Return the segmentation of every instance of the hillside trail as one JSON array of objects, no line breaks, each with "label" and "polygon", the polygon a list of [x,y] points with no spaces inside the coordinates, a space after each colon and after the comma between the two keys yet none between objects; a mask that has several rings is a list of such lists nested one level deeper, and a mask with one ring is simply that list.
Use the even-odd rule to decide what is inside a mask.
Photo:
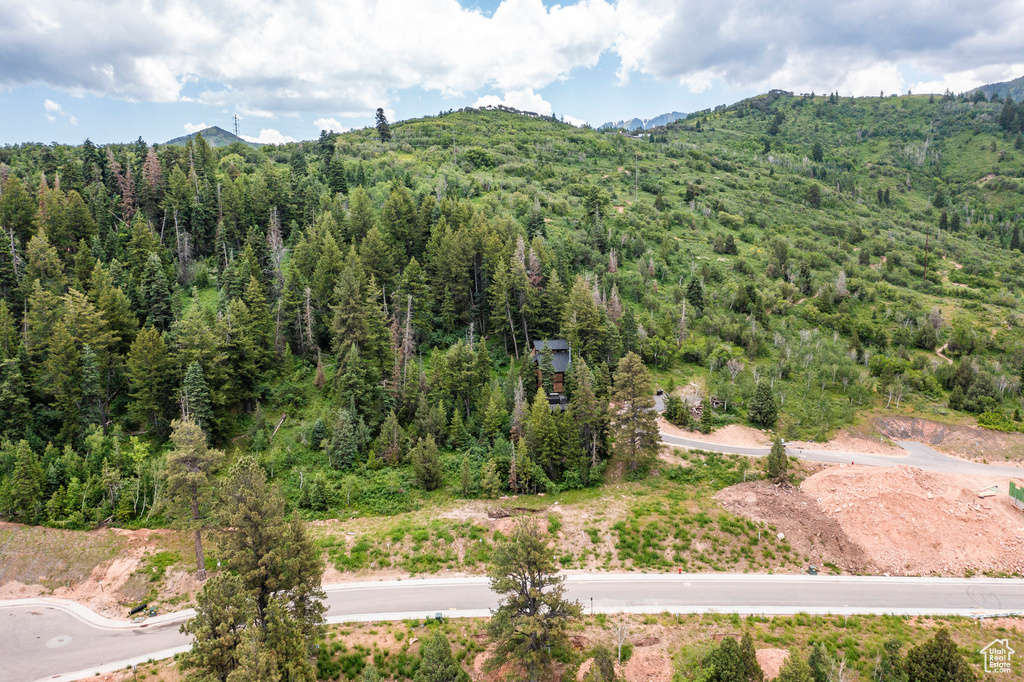
[{"label": "hillside trail", "polygon": [[940,358],[946,361],[949,365],[953,365],[953,360],[947,356],[943,355],[943,351],[945,351],[948,347],[948,341],[935,351],[935,354]]}]

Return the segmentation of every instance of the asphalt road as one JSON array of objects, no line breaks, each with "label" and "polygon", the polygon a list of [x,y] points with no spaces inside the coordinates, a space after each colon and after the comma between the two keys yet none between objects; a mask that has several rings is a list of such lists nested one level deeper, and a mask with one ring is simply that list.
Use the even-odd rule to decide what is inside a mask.
[{"label": "asphalt road", "polygon": [[[566,581],[568,596],[599,612],[682,613],[711,611],[768,614],[803,612],[846,614],[878,613],[975,615],[981,613],[1024,612],[1024,581],[1017,580],[690,574],[573,574]],[[171,614],[142,627],[108,621],[78,606],[4,602],[0,607],[0,682],[79,679],[152,658],[165,657],[189,644],[186,637],[177,632],[179,624],[189,613]],[[359,583],[327,586],[328,620],[334,622],[420,618],[440,612],[452,617],[483,616],[497,603],[484,577]]]},{"label": "asphalt road", "polygon": [[[803,460],[838,463],[853,463],[872,466],[895,466],[902,465],[919,468],[925,471],[985,475],[1004,475],[1019,478],[1024,477],[1024,468],[991,465],[964,460],[946,455],[918,442],[912,441],[897,441],[907,454],[902,456],[869,455],[856,453],[814,450],[787,446],[787,454]],[[766,456],[771,448],[765,447],[744,447],[718,444],[661,433],[662,442],[673,446],[717,452],[755,456]]]}]

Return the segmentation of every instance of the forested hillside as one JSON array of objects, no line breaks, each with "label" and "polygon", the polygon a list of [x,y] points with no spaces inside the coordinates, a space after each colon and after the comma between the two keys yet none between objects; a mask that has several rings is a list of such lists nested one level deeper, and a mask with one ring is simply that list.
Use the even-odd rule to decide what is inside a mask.
[{"label": "forested hillside", "polygon": [[[199,136],[185,146],[30,144],[0,148],[0,436],[0,513],[6,519],[76,528],[165,522],[166,451],[173,420],[189,415],[227,455],[216,474],[249,451],[307,514],[335,514],[346,507],[383,514],[408,509],[438,487],[466,497],[597,485],[611,460],[630,475],[643,476],[650,452],[633,453],[616,425],[632,390],[652,391],[646,371],[668,392],[687,385],[692,409],[670,400],[673,420],[703,428],[750,421],[790,437],[821,439],[862,412],[909,410],[1011,430],[1020,429],[1024,197],[1023,113],[1017,105],[928,95],[857,99],[772,93],[697,114],[634,138],[507,111],[468,110],[281,146],[212,148]],[[550,411],[528,356],[533,340],[558,338],[572,343],[568,411]]]}]

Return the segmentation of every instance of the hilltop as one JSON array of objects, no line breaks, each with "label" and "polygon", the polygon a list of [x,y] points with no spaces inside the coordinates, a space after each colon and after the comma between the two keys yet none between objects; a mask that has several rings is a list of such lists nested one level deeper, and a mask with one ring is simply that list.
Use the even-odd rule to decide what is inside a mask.
[{"label": "hilltop", "polygon": [[1015,102],[1021,102],[1024,98],[1024,76],[1009,81],[983,85],[971,92],[979,91],[983,93],[990,99],[995,95],[1002,99],[1009,97],[1013,98]]},{"label": "hilltop", "polygon": [[167,141],[165,145],[185,146],[189,141],[194,139],[197,135],[201,135],[211,147],[216,148],[224,147],[234,143],[240,143],[253,148],[263,146],[258,143],[249,142],[217,126],[212,126],[199,131]]},{"label": "hilltop", "polygon": [[638,129],[642,129],[647,130],[665,125],[686,117],[685,113],[673,111],[673,112],[662,114],[651,119],[646,119],[634,118],[627,120],[622,120],[615,122],[606,122],[599,127],[599,130],[616,129],[624,129],[631,132]]}]

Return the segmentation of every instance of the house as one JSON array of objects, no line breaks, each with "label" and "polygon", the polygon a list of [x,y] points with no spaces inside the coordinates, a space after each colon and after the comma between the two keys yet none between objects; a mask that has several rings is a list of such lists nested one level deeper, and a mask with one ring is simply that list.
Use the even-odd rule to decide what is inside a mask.
[{"label": "house", "polygon": [[532,359],[538,366],[537,371],[538,388],[542,386],[542,379],[541,364],[543,360],[543,354],[550,351],[551,367],[553,374],[552,391],[556,394],[563,394],[565,374],[571,364],[571,348],[567,340],[538,340],[533,342]]}]

